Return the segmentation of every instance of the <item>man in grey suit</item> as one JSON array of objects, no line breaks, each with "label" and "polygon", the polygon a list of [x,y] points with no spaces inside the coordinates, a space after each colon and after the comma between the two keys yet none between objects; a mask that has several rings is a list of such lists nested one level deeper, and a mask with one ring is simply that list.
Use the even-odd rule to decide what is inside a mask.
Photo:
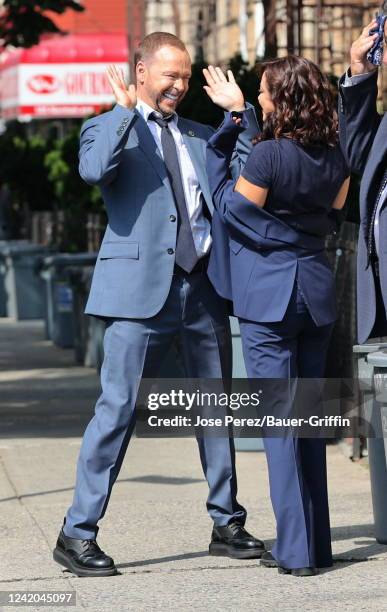
[{"label": "man in grey suit", "polygon": [[[373,48],[378,35],[369,32],[377,26],[375,20],[365,27],[360,37],[351,45],[351,67],[340,80],[339,116],[340,122],[340,138],[352,170],[362,175],[360,194],[360,223],[358,247],[357,274],[358,340],[362,344],[370,337],[378,337],[387,335],[387,175],[387,115],[380,115],[376,108],[378,67],[367,59],[368,52]],[[384,48],[381,65],[387,66],[387,21],[385,21],[383,34]],[[384,1],[383,12],[387,15],[387,0]]]},{"label": "man in grey suit", "polygon": [[[184,44],[172,34],[155,32],[145,38],[135,56],[136,85],[126,86],[122,72],[111,66],[107,74],[117,102],[113,110],[86,121],[81,130],[80,173],[85,182],[101,187],[109,222],[98,256],[86,313],[105,318],[107,323],[104,341],[105,356],[101,373],[102,393],[97,402],[94,415],[85,432],[78,460],[76,485],[72,506],[68,509],[54,552],[54,560],[79,576],[105,576],[117,573],[113,560],[100,549],[96,541],[98,521],[104,516],[113,485],[118,475],[135,423],[135,404],[140,378],[157,376],[162,360],[176,337],[180,343],[182,359],[188,378],[231,378],[231,351],[229,322],[224,302],[216,294],[207,277],[206,270],[211,241],[211,221],[212,203],[205,168],[206,142],[214,131],[209,127],[177,116],[176,107],[186,94],[191,73],[191,62]],[[246,510],[238,503],[233,439],[205,436],[198,440],[201,462],[209,487],[207,509],[214,523],[209,554],[245,558],[261,557],[265,545],[245,531]],[[246,113],[250,128],[238,144],[239,161],[248,154],[252,137],[258,130],[253,107],[246,108],[240,88],[226,79],[220,70],[210,67],[219,84],[219,95],[226,110]]]}]

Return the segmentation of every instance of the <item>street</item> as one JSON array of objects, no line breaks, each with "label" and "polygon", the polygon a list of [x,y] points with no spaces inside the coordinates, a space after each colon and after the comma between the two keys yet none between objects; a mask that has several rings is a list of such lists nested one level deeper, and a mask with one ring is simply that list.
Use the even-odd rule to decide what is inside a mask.
[{"label": "street", "polygon": [[[208,610],[383,610],[387,609],[387,546],[378,545],[373,536],[373,522],[368,467],[363,463],[353,463],[341,454],[336,446],[328,446],[328,466],[332,535],[335,559],[334,567],[306,580],[279,575],[275,569],[260,568],[257,560],[243,561],[207,556],[212,524],[205,510],[207,486],[202,474],[195,439],[132,439],[104,519],[100,523],[98,542],[102,549],[114,558],[120,574],[109,578],[77,578],[52,561],[52,551],[67,508],[72,500],[76,463],[83,431],[92,413],[100,389],[96,370],[75,366],[72,350],[59,349],[44,339],[43,322],[17,322],[7,319],[0,319],[0,548],[0,591],[76,591],[76,606],[72,610],[89,608],[97,611]],[[270,545],[275,537],[275,526],[269,496],[265,453],[238,452],[239,501],[249,510],[247,529]],[[58,609],[47,605],[32,607],[36,610]]]}]

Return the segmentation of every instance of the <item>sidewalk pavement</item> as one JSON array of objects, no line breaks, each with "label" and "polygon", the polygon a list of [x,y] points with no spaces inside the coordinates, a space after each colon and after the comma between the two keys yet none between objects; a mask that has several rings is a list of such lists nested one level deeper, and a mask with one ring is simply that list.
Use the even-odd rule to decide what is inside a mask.
[{"label": "sidewalk pavement", "polygon": [[[99,545],[114,558],[120,575],[97,579],[76,577],[52,561],[52,550],[66,510],[72,500],[76,463],[83,431],[92,414],[100,383],[94,370],[75,366],[72,351],[53,347],[44,337],[42,322],[16,322],[0,318],[0,591],[76,591],[77,604],[68,610],[91,609],[96,612],[166,610],[171,611],[298,610],[387,610],[387,546],[378,545],[374,539],[368,468],[363,464],[353,463],[342,455],[335,446],[328,446],[329,486],[333,545],[335,560],[334,568],[307,579],[279,575],[275,569],[260,568],[256,560],[240,561],[207,555],[211,524],[205,509],[207,486],[202,474],[195,441],[191,439],[133,439],[112,495],[106,515],[100,523]],[[248,508],[247,529],[270,545],[276,535],[269,497],[265,453],[238,452],[237,457],[240,502]],[[53,610],[59,608],[34,606],[33,610]]]}]

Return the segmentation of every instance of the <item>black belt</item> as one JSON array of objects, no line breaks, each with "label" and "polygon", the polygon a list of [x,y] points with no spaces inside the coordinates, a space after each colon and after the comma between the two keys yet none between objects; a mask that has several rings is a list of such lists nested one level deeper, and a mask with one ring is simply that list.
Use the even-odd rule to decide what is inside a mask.
[{"label": "black belt", "polygon": [[174,266],[173,274],[176,275],[185,276],[189,276],[193,274],[206,272],[208,266],[209,256],[205,256],[201,258],[200,258],[193,268],[189,273],[187,272],[176,264]]}]

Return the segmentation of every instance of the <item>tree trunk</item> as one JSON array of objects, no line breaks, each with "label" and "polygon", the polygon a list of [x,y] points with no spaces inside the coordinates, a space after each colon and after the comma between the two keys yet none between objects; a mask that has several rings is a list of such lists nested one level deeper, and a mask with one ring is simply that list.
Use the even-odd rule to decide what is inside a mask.
[{"label": "tree trunk", "polygon": [[277,57],[278,48],[277,46],[276,23],[276,4],[275,0],[263,0],[264,14],[264,23],[265,45],[265,52],[264,57],[268,59]]}]

